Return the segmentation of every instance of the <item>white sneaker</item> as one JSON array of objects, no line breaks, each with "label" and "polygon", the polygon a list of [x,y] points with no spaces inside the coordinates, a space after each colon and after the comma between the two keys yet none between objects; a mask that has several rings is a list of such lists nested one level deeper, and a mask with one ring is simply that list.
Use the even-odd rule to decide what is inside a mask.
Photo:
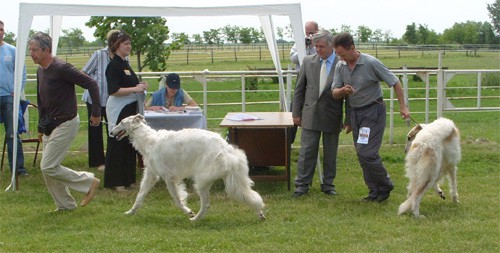
[{"label": "white sneaker", "polygon": [[100,171],[104,171],[105,169],[105,165],[104,164],[97,167],[99,168],[96,168]]},{"label": "white sneaker", "polygon": [[116,186],[115,189],[117,192],[127,192],[128,190],[124,188],[126,187],[122,186]]}]

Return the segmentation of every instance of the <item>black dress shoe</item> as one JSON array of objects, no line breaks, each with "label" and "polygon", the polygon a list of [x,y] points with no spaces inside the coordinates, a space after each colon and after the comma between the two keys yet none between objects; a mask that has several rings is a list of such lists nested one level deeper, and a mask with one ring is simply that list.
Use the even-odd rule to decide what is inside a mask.
[{"label": "black dress shoe", "polygon": [[26,172],[18,172],[15,174],[19,177],[29,177],[30,175]]},{"label": "black dress shoe", "polygon": [[386,200],[390,197],[390,191],[386,191],[388,192],[380,192],[376,199],[377,202],[382,202]]},{"label": "black dress shoe", "polygon": [[338,195],[338,193],[334,190],[328,190],[323,192],[327,195],[332,195],[333,196],[334,195]]},{"label": "black dress shoe", "polygon": [[394,189],[394,185],[392,185],[388,191],[380,191],[377,197],[376,201],[378,202],[382,202],[386,200],[390,197],[390,192]]},{"label": "black dress shoe", "polygon": [[308,194],[305,192],[294,192],[292,196],[293,198],[297,198],[302,196],[303,195]]}]

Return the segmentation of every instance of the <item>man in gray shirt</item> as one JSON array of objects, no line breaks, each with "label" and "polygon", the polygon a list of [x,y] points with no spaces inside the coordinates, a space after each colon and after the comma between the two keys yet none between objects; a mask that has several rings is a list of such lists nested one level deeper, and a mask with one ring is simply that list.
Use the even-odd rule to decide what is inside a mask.
[{"label": "man in gray shirt", "polygon": [[397,96],[402,117],[406,119],[410,117],[410,113],[404,102],[403,90],[399,79],[391,72],[377,59],[372,56],[356,51],[353,38],[349,33],[341,33],[334,38],[334,47],[337,54],[342,60],[336,65],[332,89],[333,98],[340,99],[349,96],[351,108],[351,124],[354,142],[359,162],[362,168],[365,182],[369,189],[369,194],[363,200],[382,202],[389,198],[390,192],[394,186],[379,154],[386,122],[386,110],[379,81],[383,81],[393,88]]}]

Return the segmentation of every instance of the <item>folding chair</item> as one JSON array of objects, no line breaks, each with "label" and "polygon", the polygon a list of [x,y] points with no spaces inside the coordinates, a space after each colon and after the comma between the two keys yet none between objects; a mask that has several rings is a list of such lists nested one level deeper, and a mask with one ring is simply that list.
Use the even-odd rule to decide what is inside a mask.
[{"label": "folding chair", "polygon": [[[19,138],[21,138],[21,142],[24,143],[37,143],[34,158],[33,164],[35,167],[36,163],[40,145],[40,142],[37,135],[33,137],[30,136],[30,133],[26,127],[26,123],[24,117],[25,112],[28,110],[28,106],[35,108],[38,106],[32,103],[27,100],[21,100],[20,102],[19,121],[18,128]],[[6,143],[7,138],[4,138],[4,141],[1,161],[0,163],[0,167],[3,172],[4,165],[4,162],[7,145],[7,141]],[[29,119],[28,122],[29,124]]]}]

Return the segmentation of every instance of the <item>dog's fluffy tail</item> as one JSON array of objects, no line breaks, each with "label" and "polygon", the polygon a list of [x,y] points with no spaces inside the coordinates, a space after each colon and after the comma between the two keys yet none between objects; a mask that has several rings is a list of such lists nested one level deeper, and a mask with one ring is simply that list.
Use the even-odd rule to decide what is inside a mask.
[{"label": "dog's fluffy tail", "polygon": [[249,172],[246,156],[242,150],[232,147],[230,148],[233,149],[228,152],[228,161],[229,171],[225,179],[225,189],[229,196],[235,199],[240,202],[246,203],[248,205],[256,211],[258,215],[263,216],[262,209],[264,208],[264,204],[261,195],[252,189],[253,181],[249,178],[248,174],[248,170]]},{"label": "dog's fluffy tail", "polygon": [[398,215],[400,215],[409,211],[412,211],[413,207],[414,199],[413,197],[409,197],[408,199],[401,204],[400,205],[398,209]]}]

